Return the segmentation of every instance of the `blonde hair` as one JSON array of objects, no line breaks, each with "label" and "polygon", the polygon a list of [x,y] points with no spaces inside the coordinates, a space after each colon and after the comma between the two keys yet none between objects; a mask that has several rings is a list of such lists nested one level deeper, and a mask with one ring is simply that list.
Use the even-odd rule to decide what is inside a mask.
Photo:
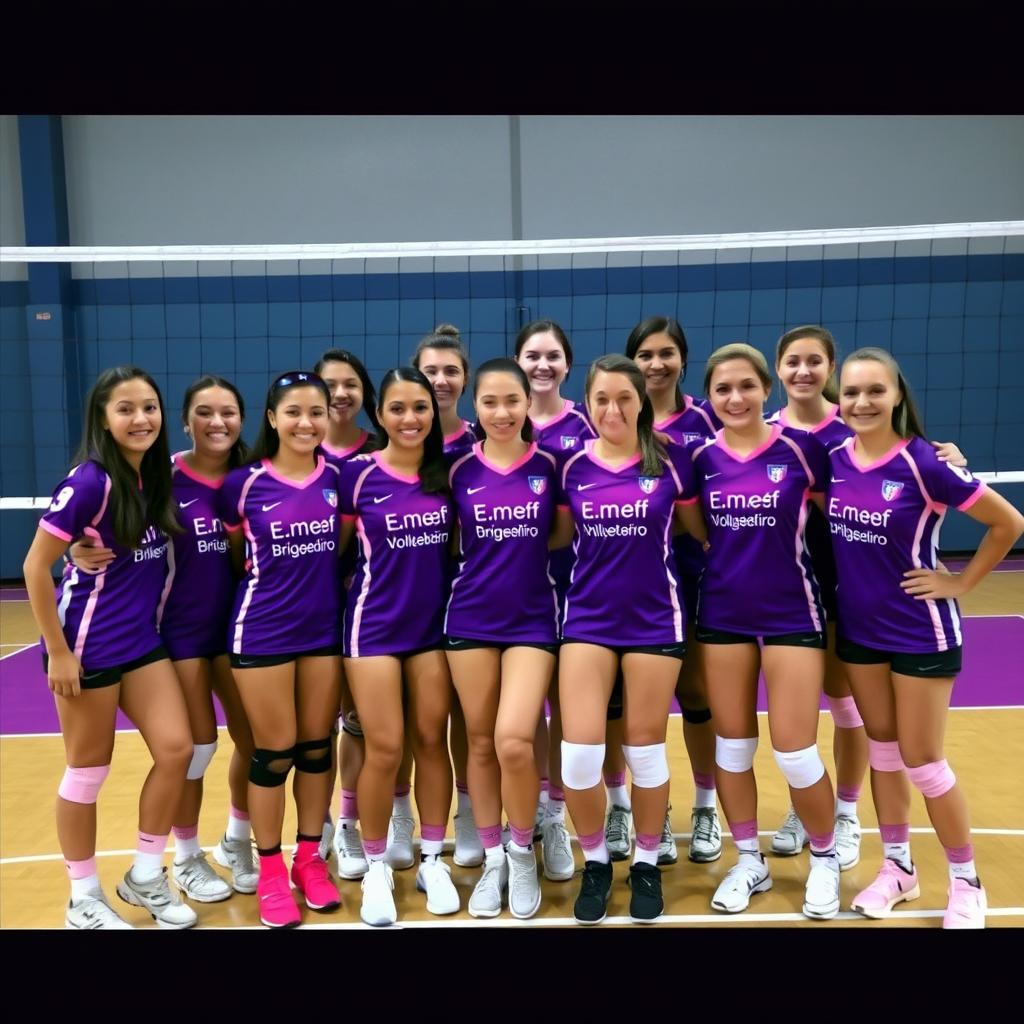
[{"label": "blonde hair", "polygon": [[711,377],[715,369],[723,363],[731,360],[742,359],[750,363],[766,390],[770,392],[773,384],[773,379],[766,358],[759,350],[748,344],[740,342],[726,344],[714,351],[707,361],[704,378],[704,391],[706,395],[710,394]]}]

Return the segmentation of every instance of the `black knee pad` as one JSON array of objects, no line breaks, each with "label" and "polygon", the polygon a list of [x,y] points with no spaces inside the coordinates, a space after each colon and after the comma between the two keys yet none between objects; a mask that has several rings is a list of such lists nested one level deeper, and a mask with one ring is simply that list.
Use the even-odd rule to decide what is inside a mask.
[{"label": "black knee pad", "polygon": [[703,724],[711,720],[712,716],[710,709],[706,708],[697,710],[691,709],[681,706],[681,711],[683,719],[688,723],[696,725]]},{"label": "black knee pad", "polygon": [[[248,779],[255,785],[272,788],[283,785],[292,766],[295,748],[277,751],[260,748],[254,749],[250,762]],[[276,762],[286,762],[286,767],[282,770],[274,770],[269,766]]]},{"label": "black knee pad", "polygon": [[357,711],[353,710],[344,715],[342,721],[342,731],[352,737],[362,739],[364,735],[358,715]]},{"label": "black knee pad", "polygon": [[[294,749],[294,759],[296,771],[313,774],[325,773],[331,771],[331,737],[326,737],[322,739],[304,741],[297,743]],[[310,756],[320,751],[323,756]]]}]

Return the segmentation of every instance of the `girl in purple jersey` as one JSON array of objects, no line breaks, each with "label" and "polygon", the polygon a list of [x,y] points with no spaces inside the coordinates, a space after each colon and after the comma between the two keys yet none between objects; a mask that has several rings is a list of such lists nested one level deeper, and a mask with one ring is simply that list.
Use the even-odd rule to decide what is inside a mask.
[{"label": "girl in purple jersey", "polygon": [[704,646],[704,663],[717,735],[716,759],[719,794],[740,856],[712,897],[712,908],[734,914],[747,908],[751,895],[772,888],[772,879],[759,847],[754,756],[758,742],[756,703],[759,670],[763,668],[767,686],[769,726],[776,760],[786,778],[795,807],[808,828],[812,855],[803,908],[805,916],[821,919],[833,918],[839,909],[839,867],[835,849],[833,790],[816,745],[826,643],[825,617],[803,538],[809,494],[824,491],[828,462],[824,447],[809,435],[766,424],[762,412],[773,383],[763,354],[746,344],[730,344],[713,352],[706,366],[705,389],[724,429],[692,451],[709,537],[707,565],[701,577],[696,636]]},{"label": "girl in purple jersey", "polygon": [[[691,815],[688,859],[698,863],[712,862],[722,856],[721,830],[716,807],[715,766],[715,737],[701,666],[700,647],[694,644],[694,621],[699,576],[704,564],[704,552],[691,535],[679,535],[673,544],[676,568],[689,618],[687,629],[690,655],[683,663],[675,692],[682,711],[683,735],[695,785],[695,799]],[[682,393],[680,386],[685,377],[689,347],[680,323],[669,317],[650,317],[634,327],[627,340],[624,353],[640,367],[654,414],[654,429],[676,444],[685,445],[713,435],[722,425],[706,402]],[[605,775],[610,807],[606,835],[613,860],[625,859],[630,853],[628,793],[625,786],[622,751],[621,699],[610,708]],[[671,804],[664,822],[658,864],[675,864],[677,853],[671,821]]]},{"label": "girl in purple jersey", "polygon": [[289,876],[311,910],[325,912],[341,906],[338,892],[319,853],[322,825],[330,797],[331,731],[340,704],[340,617],[341,583],[338,571],[338,471],[318,453],[326,432],[331,394],[320,377],[295,371],[278,377],[270,386],[251,463],[229,473],[220,491],[219,513],[239,562],[245,545],[245,575],[235,595],[229,638],[231,665],[252,730],[255,747],[249,769],[249,805],[260,861],[258,888],[260,920],[270,928],[298,926],[301,918],[291,892],[281,844],[287,774],[295,765],[294,792],[297,814],[297,846]]},{"label": "girl in purple jersey", "polygon": [[[231,804],[226,831],[213,857],[232,871],[232,886],[241,893],[256,892],[257,876],[251,845],[247,795],[248,770],[254,744],[226,654],[227,620],[235,583],[228,546],[216,509],[217,493],[227,472],[241,463],[247,452],[240,436],[245,404],[235,386],[218,376],[205,376],[192,383],[185,393],[181,412],[185,432],[193,441],[193,450],[172,456],[172,491],[184,531],[175,535],[169,553],[169,570],[158,610],[160,636],[171,657],[186,700],[193,739],[193,752],[181,804],[174,818],[175,854],[172,878],[185,895],[199,902],[216,902],[230,897],[232,889],[209,865],[199,844],[198,831],[204,775],[217,749],[217,728],[212,696],[215,692],[223,706],[233,747],[228,776]],[[76,566],[92,573],[106,567],[115,558],[112,549],[89,546],[87,538],[74,544],[70,552]]]},{"label": "girl in purple jersey", "polygon": [[[836,845],[841,871],[849,870],[859,862],[862,832],[856,807],[868,759],[867,738],[842,666],[835,654],[835,566],[827,523],[817,507],[812,507],[808,518],[806,538],[828,621],[829,640],[824,681],[825,697],[835,725],[833,746],[836,768]],[[776,374],[785,389],[788,403],[766,421],[809,432],[830,449],[853,434],[839,416],[835,339],[827,329],[818,325],[805,325],[783,333],[776,347]],[[799,854],[807,842],[807,833],[793,807],[772,840],[772,852],[785,856]],[[958,465],[967,465],[955,444],[935,445],[940,459]]]},{"label": "girl in purple jersey", "polygon": [[655,921],[664,910],[657,856],[667,806],[669,774],[665,745],[669,709],[686,646],[685,610],[681,606],[671,550],[671,535],[674,523],[704,538],[692,468],[686,452],[674,444],[668,454],[653,435],[653,413],[639,368],[623,355],[606,355],[591,365],[586,386],[588,409],[599,436],[566,462],[561,477],[565,502],[555,543],[567,536],[566,527],[575,526],[574,561],[563,614],[559,677],[563,719],[562,770],[570,809],[585,858],[583,882],[573,910],[578,923],[593,924],[605,919],[613,874],[605,835],[605,793],[602,779],[608,702],[620,667],[623,675],[625,758],[633,777],[632,799],[637,835],[631,874],[630,917],[637,922]]},{"label": "girl in purple jersey", "polygon": [[[573,351],[569,340],[561,326],[552,320],[542,319],[530,322],[519,331],[514,346],[515,360],[525,372],[530,386],[529,414],[534,438],[539,448],[562,460],[582,450],[585,442],[597,436],[583,407],[561,396],[561,389],[573,365]],[[549,722],[541,715],[535,741],[535,755],[541,788],[536,820],[541,839],[545,878],[556,881],[569,881],[576,872],[570,838],[565,825],[565,797],[561,774],[561,748],[562,732],[557,673],[553,673],[548,699],[551,714]],[[551,552],[550,569],[561,602],[567,589],[573,557],[568,547]]]},{"label": "girl in purple jersey", "polygon": [[[362,361],[345,349],[333,348],[324,352],[314,367],[314,372],[322,377],[331,394],[330,415],[326,437],[321,446],[327,460],[339,468],[355,456],[376,450],[379,425],[376,416],[376,392]],[[357,782],[365,754],[361,730],[353,701],[343,673],[341,689],[341,712],[336,728],[339,733],[336,756],[341,785],[338,828],[334,829],[329,813],[324,825],[320,853],[325,860],[329,854],[331,838],[337,859],[339,878],[358,879],[367,871],[367,865],[358,829]],[[346,582],[355,565],[351,550],[342,556],[341,573]],[[356,423],[359,413],[364,411],[374,430],[370,434]],[[332,788],[335,775],[332,764]],[[332,759],[336,755],[332,745]]]},{"label": "girl in purple jersey", "polygon": [[[533,844],[539,781],[532,746],[554,668],[557,645],[557,600],[547,568],[547,551],[557,497],[557,468],[554,456],[537,448],[527,414],[530,387],[521,368],[508,358],[485,362],[474,378],[474,399],[477,421],[485,439],[453,464],[449,477],[459,530],[459,562],[445,616],[445,648],[454,684],[465,712],[470,743],[469,784],[481,844],[485,851],[484,869],[467,906],[472,917],[498,917],[506,887],[510,912],[517,918],[531,918],[540,907],[541,895]],[[502,846],[501,809],[504,802],[512,832],[506,853]]]},{"label": "girl in purple jersey", "polygon": [[[477,439],[471,424],[458,416],[458,404],[469,377],[469,357],[456,326],[449,324],[439,324],[418,343],[411,362],[429,381],[437,399],[445,454],[449,464],[472,448]],[[452,702],[451,729],[451,749],[455,778],[456,798],[454,863],[459,866],[476,867],[483,862],[484,852],[479,840],[467,782],[468,741],[466,724],[458,696]],[[407,742],[396,784],[395,802],[389,837],[388,863],[397,868],[411,867],[414,861],[412,847],[413,820],[409,798],[412,763],[411,748]]]},{"label": "girl in purple jersey", "polygon": [[[186,706],[170,661],[157,633],[156,614],[166,571],[167,538],[180,532],[171,491],[170,460],[162,399],[153,378],[137,367],[121,366],[103,372],[88,395],[82,444],[72,471],[59,486],[35,536],[23,567],[30,604],[43,638],[45,671],[54,696],[66,751],[67,767],[57,795],[57,831],[72,887],[65,925],[79,929],[131,927],[112,910],[100,886],[95,862],[97,797],[110,768],[119,705],[139,729],[154,759],[140,796],[138,846],[132,867],[117,887],[118,895],[129,904],[144,907],[163,927],[186,928],[196,924],[196,915],[169,886],[163,857],[175,810],[179,806],[193,749]],[[74,541],[88,534],[119,556],[97,574],[83,574],[69,562],[55,598],[50,568]]]},{"label": "girl in purple jersey", "polygon": [[343,471],[340,501],[343,545],[358,531],[360,552],[353,582],[347,593],[345,620],[345,668],[365,738],[366,759],[358,780],[358,799],[368,870],[362,881],[361,918],[370,925],[388,925],[397,919],[392,868],[386,861],[388,821],[407,726],[410,732],[416,765],[416,796],[421,825],[421,858],[416,883],[427,896],[427,910],[437,915],[457,912],[460,903],[447,866],[440,859],[452,795],[452,774],[446,738],[453,689],[441,641],[452,515],[437,400],[425,376],[411,367],[390,370],[381,383],[378,413],[383,432],[381,450],[350,462]]},{"label": "girl in purple jersey", "polygon": [[[958,598],[969,592],[1001,561],[1024,530],[1024,517],[1003,498],[963,470],[941,462],[925,436],[908,386],[892,356],[880,349],[868,348],[855,351],[843,364],[839,396],[842,415],[855,436],[830,452],[831,471],[826,510],[830,522],[838,576],[839,630],[836,653],[843,662],[868,735],[872,788],[886,858],[874,882],[854,898],[851,908],[870,918],[885,918],[897,902],[916,898],[921,894],[909,847],[909,779],[923,794],[929,817],[949,862],[949,900],[943,923],[945,928],[984,928],[987,901],[976,872],[965,796],[943,754],[943,741],[952,687],[962,664]],[[963,572],[950,575],[936,561],[939,526],[950,504],[990,528]]]}]

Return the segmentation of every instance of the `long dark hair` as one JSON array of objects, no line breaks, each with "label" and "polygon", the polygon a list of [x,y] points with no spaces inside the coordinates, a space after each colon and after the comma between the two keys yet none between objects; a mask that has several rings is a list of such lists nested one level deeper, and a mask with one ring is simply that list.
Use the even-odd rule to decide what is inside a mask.
[{"label": "long dark hair", "polygon": [[824,385],[822,393],[825,400],[835,405],[838,401],[837,365],[837,348],[835,340],[831,332],[820,325],[804,325],[788,331],[781,336],[776,346],[776,367],[780,366],[786,351],[790,345],[798,339],[811,338],[819,342],[833,368]]},{"label": "long dark hair", "polygon": [[270,425],[268,414],[278,407],[284,395],[291,390],[298,388],[312,386],[317,388],[322,394],[329,409],[330,403],[330,392],[323,380],[318,375],[305,371],[292,371],[281,375],[271,384],[268,390],[258,435],[248,457],[248,463],[257,463],[265,459],[273,458],[279,450],[280,440],[277,430]]},{"label": "long dark hair", "polygon": [[526,342],[534,335],[540,333],[553,333],[563,350],[567,366],[567,378],[573,364],[573,350],[565,331],[556,321],[544,319],[539,319],[526,324],[519,332],[516,338],[514,346],[514,355],[517,360]]},{"label": "long dark hair", "polygon": [[[388,371],[381,382],[378,403],[378,415],[383,411],[388,389],[398,382],[409,382],[417,384],[426,390],[432,407],[433,417],[430,429],[424,443],[423,457],[419,472],[422,488],[425,493],[448,493],[448,473],[444,455],[444,441],[437,400],[429,381],[422,372],[411,366],[401,366]],[[383,449],[389,444],[389,438],[382,425],[378,434],[379,448]]]},{"label": "long dark hair", "polygon": [[[175,516],[171,485],[171,469],[165,410],[161,392],[151,376],[137,366],[123,365],[105,370],[97,379],[86,399],[85,427],[80,447],[75,457],[76,465],[91,459],[99,464],[111,479],[110,506],[115,538],[128,549],[138,547],[150,523],[166,534],[181,533],[181,528]],[[113,391],[118,385],[136,379],[144,381],[156,394],[161,416],[161,424],[156,440],[144,454],[138,473],[130,466],[104,423],[106,407]]]},{"label": "long dark hair", "polygon": [[891,354],[880,348],[874,347],[863,347],[850,354],[844,361],[844,365],[857,361],[876,361],[886,366],[893,375],[902,396],[900,402],[894,407],[892,415],[892,427],[900,438],[906,439],[912,436],[926,439],[920,414],[916,406],[910,386],[904,377],[897,362]]},{"label": "long dark hair", "polygon": [[423,351],[429,348],[453,351],[459,357],[464,370],[464,374],[468,379],[469,373],[469,359],[468,354],[462,342],[459,329],[451,324],[443,323],[437,325],[431,333],[423,337],[418,344],[411,361],[412,366],[418,370],[421,356]]},{"label": "long dark hair", "polygon": [[[189,385],[185,392],[182,407],[182,421],[187,426],[193,400],[197,393],[208,388],[215,387],[227,390],[233,394],[239,409],[240,420],[244,423],[245,415],[245,405],[243,397],[237,388],[229,381],[219,376],[213,375],[204,375]],[[228,460],[228,468],[233,469],[245,463],[248,455],[248,449],[240,434],[230,450]]]},{"label": "long dark hair", "polygon": [[681,372],[676,385],[674,411],[678,412],[685,406],[680,385],[685,379],[688,362],[688,343],[683,329],[676,319],[657,316],[648,318],[635,326],[626,341],[625,354],[629,359],[634,360],[640,347],[647,338],[653,334],[662,333],[667,334],[680,353],[682,365]]},{"label": "long dark hair", "polygon": [[590,365],[585,384],[585,393],[589,407],[590,390],[598,372],[619,373],[627,377],[641,399],[641,407],[637,421],[637,430],[641,453],[641,473],[645,476],[662,476],[666,455],[665,450],[655,437],[653,428],[654,420],[653,407],[647,395],[643,375],[635,363],[624,355],[612,353],[598,358]]},{"label": "long dark hair", "polygon": [[[478,368],[473,378],[473,398],[475,403],[481,378],[490,373],[504,373],[509,374],[516,378],[521,387],[528,402],[530,397],[530,388],[529,381],[524,371],[514,360],[504,357],[499,357],[487,361]],[[521,439],[528,443],[532,442],[534,438],[532,422],[527,414],[521,430]],[[485,439],[486,433],[478,421],[473,427],[476,437],[481,441]]]},{"label": "long dark hair", "polygon": [[359,378],[363,392],[363,410],[369,420],[374,431],[379,433],[380,427],[376,412],[377,397],[375,388],[363,363],[354,354],[347,350],[339,348],[332,348],[324,352],[314,366],[314,372],[318,375],[322,375],[325,365],[330,362],[341,362],[349,365]]}]

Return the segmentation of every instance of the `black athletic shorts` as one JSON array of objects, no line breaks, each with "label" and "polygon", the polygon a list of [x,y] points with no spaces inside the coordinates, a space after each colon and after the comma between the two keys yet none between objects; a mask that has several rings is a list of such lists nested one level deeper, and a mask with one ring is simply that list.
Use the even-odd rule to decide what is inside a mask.
[{"label": "black athletic shorts", "polygon": [[[99,689],[118,684],[124,674],[161,660],[168,659],[169,655],[163,645],[159,645],[146,654],[129,662],[119,666],[91,671],[86,671],[84,665],[80,685],[82,689]],[[48,672],[48,656],[44,651],[42,659],[44,673]]]},{"label": "black athletic shorts", "polygon": [[649,654],[672,657],[682,661],[686,655],[686,642],[670,644],[642,645],[629,645],[619,646],[604,644],[597,644],[589,640],[580,640],[569,637],[563,637],[562,646],[575,643],[582,643],[596,646],[600,646],[612,651],[621,658],[628,654]]},{"label": "black athletic shorts", "polygon": [[757,644],[759,639],[764,646],[788,646],[823,650],[827,648],[827,632],[801,632],[767,636],[750,635],[709,629],[698,625],[696,631],[696,639],[703,644],[725,645],[747,643]]},{"label": "black athletic shorts", "polygon": [[925,678],[948,678],[957,676],[962,670],[962,647],[954,647],[944,652],[928,653],[902,653],[878,650],[848,641],[839,636],[836,643],[836,654],[840,661],[852,664],[890,664],[892,672],[909,676]]},{"label": "black athletic shorts", "polygon": [[446,651],[463,651],[483,649],[495,649],[502,653],[513,647],[523,647],[541,650],[557,657],[559,647],[557,643],[523,642],[516,642],[504,643],[496,641],[476,639],[445,635],[442,648]]},{"label": "black athletic shorts", "polygon": [[277,654],[266,655],[230,654],[230,664],[232,668],[246,669],[278,666],[289,663],[303,657],[327,657],[340,656],[343,648],[338,644],[313,649]]}]

